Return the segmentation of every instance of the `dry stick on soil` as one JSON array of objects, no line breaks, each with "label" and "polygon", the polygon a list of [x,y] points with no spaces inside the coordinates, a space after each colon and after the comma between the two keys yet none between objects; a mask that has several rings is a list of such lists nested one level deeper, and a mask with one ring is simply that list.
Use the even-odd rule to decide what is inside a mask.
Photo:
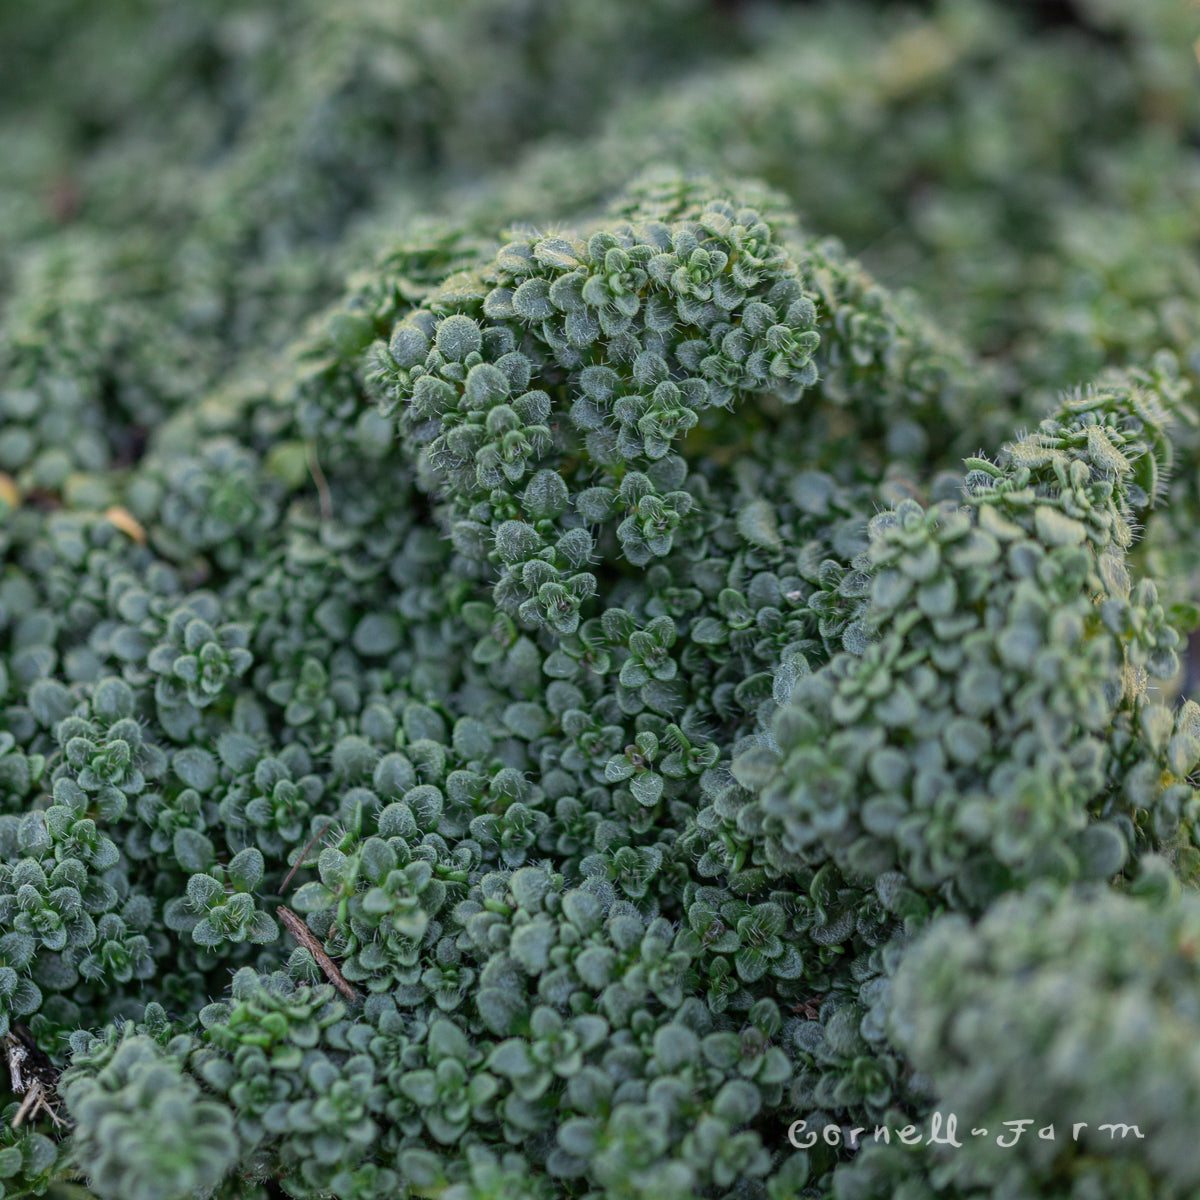
[{"label": "dry stick on soil", "polygon": [[351,1001],[358,1000],[358,995],[344,977],[337,966],[324,950],[317,939],[298,915],[285,905],[279,905],[276,910],[280,920],[300,945],[309,951],[328,979],[337,989]]},{"label": "dry stick on soil", "polygon": [[24,1096],[10,1127],[16,1129],[30,1116],[35,1118],[42,1112],[55,1124],[60,1126],[64,1123],[55,1111],[54,1105],[58,1102],[56,1086],[59,1073],[48,1057],[37,1045],[30,1031],[23,1026],[13,1025],[3,1040],[6,1052],[12,1093]]}]

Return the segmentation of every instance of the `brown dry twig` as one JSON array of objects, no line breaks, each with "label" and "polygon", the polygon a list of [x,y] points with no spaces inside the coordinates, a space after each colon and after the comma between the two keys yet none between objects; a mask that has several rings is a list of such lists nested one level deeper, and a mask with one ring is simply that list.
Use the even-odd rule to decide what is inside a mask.
[{"label": "brown dry twig", "polygon": [[320,514],[323,521],[329,521],[332,517],[332,504],[330,490],[318,459],[315,446],[311,442],[306,445],[307,463],[317,489]]},{"label": "brown dry twig", "polygon": [[310,952],[320,968],[332,984],[351,1001],[358,1000],[358,995],[341,973],[338,967],[321,946],[318,940],[300,917],[284,904],[275,909],[281,921],[297,942]]},{"label": "brown dry twig", "polygon": [[325,825],[307,844],[284,880],[279,891],[281,895],[285,893],[291,880],[304,863],[304,859],[315,843],[326,834],[333,824],[332,817]]}]

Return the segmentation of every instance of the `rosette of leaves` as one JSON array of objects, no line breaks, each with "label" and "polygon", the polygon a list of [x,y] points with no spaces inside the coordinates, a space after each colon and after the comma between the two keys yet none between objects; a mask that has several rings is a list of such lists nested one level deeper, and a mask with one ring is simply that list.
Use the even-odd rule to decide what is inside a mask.
[{"label": "rosette of leaves", "polygon": [[278,756],[257,757],[258,748],[253,738],[230,731],[218,745],[218,753],[226,766],[238,772],[220,803],[219,813],[229,838],[233,838],[236,830],[247,842],[252,837],[259,850],[266,855],[280,856],[286,848],[305,840],[311,816],[324,792],[324,780],[314,772],[311,758],[302,745],[294,743],[284,747]]},{"label": "rosette of leaves", "polygon": [[[365,981],[370,989],[382,991],[397,983],[418,985],[422,974],[419,964],[422,944],[427,938],[435,945],[443,927],[434,920],[447,902],[450,887],[466,880],[473,856],[466,846],[452,853],[437,834],[420,835],[407,805],[392,805],[379,817],[380,836],[370,836],[323,850],[318,861],[322,880],[303,885],[291,900],[297,911],[310,915],[310,924],[321,933],[330,949],[346,959],[342,968],[348,979]],[[440,992],[444,983],[435,970],[430,980]],[[399,832],[407,826],[412,843]],[[456,955],[444,964],[451,967]]]},{"label": "rosette of leaves", "polygon": [[227,865],[212,862],[203,873],[193,874],[187,882],[186,897],[168,903],[163,916],[169,927],[181,932],[188,931],[196,944],[210,949],[225,942],[262,944],[276,940],[280,934],[275,919],[258,907],[257,894],[264,876],[264,858],[257,848],[249,847],[236,854]]},{"label": "rosette of leaves", "polygon": [[255,455],[230,437],[211,439],[196,457],[182,458],[173,454],[156,472],[153,458],[140,471],[129,497],[134,513],[154,522],[149,531],[158,551],[168,560],[186,562],[200,554],[208,554],[222,571],[235,571],[242,557],[252,551],[257,539],[277,522],[281,487],[261,467]]},{"label": "rosette of leaves", "polygon": [[213,1188],[238,1158],[238,1142],[229,1109],[205,1097],[198,1084],[181,1071],[179,1061],[165,1054],[152,1038],[131,1030],[97,1070],[63,1080],[63,1098],[75,1122],[73,1137],[77,1154],[84,1165],[88,1180],[102,1196],[127,1196],[139,1200],[178,1196]]},{"label": "rosette of leaves", "polygon": [[220,623],[221,605],[213,593],[196,593],[169,615],[161,638],[147,654],[146,665],[155,676],[155,696],[161,721],[170,729],[195,723],[201,710],[216,702],[220,696],[233,688],[239,678],[249,670],[254,658],[247,648],[249,639],[248,629],[231,622]]}]

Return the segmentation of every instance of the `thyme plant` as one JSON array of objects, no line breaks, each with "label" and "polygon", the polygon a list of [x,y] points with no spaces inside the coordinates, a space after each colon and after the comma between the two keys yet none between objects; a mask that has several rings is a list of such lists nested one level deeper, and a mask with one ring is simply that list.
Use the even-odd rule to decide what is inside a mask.
[{"label": "thyme plant", "polygon": [[[0,1137],[0,1196],[342,1200],[793,1200],[1188,1197],[1200,1181],[1195,1163],[1200,706],[1186,695],[1198,548],[1196,96],[1186,24],[1170,3],[1085,0],[1060,28],[994,2],[725,7],[684,0],[578,6],[543,3],[129,4],[106,11],[62,0],[5,18],[7,55],[0,303],[0,1021],[12,1091]],[[150,198],[128,186],[147,171],[163,184]],[[135,35],[156,53],[122,58]]]}]

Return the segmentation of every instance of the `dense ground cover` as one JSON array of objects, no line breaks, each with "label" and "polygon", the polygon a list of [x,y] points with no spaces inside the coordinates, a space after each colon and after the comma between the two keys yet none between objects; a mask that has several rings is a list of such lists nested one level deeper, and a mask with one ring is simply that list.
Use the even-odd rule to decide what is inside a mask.
[{"label": "dense ground cover", "polygon": [[[1195,11],[1167,0],[716,5],[698,0],[202,4],[57,0],[0,17],[0,937],[0,1030],[16,1072],[0,1150],[1,1194],[169,1200],[186,1197],[905,1197],[1185,1198],[1197,1189],[1200,713],[1186,650],[1200,592],[1200,170]],[[931,1136],[932,1114],[957,1114],[959,1146]]]}]

